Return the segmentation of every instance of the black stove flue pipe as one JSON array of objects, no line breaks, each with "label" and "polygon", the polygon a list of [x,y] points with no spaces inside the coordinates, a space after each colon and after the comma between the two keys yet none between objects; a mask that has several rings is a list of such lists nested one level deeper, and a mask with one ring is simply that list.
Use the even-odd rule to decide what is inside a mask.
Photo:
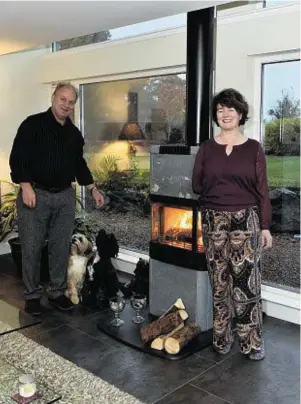
[{"label": "black stove flue pipe", "polygon": [[189,146],[198,145],[203,141],[210,138],[212,131],[212,124],[210,108],[213,92],[213,81],[215,53],[215,7],[207,8],[187,13],[187,59],[186,82],[187,87],[186,100],[186,144]]}]

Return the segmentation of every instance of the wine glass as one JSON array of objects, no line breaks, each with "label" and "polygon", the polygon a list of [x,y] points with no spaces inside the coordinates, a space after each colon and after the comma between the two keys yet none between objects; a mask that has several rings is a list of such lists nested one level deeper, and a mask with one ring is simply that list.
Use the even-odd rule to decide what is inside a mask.
[{"label": "wine glass", "polygon": [[140,315],[140,310],[141,310],[146,307],[147,301],[147,299],[145,295],[138,294],[134,294],[131,299],[131,304],[132,308],[136,311],[136,315],[132,320],[133,323],[135,324],[139,324],[145,321],[145,318]]},{"label": "wine glass", "polygon": [[110,309],[114,312],[115,318],[111,321],[111,325],[116,326],[114,327],[119,327],[124,324],[124,322],[119,316],[119,315],[124,309],[126,302],[124,298],[117,296],[110,299],[109,304]]}]

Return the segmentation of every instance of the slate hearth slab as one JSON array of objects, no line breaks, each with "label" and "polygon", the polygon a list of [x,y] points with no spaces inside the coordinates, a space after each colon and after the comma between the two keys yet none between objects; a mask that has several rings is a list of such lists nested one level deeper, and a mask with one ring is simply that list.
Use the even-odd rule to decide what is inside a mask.
[{"label": "slate hearth slab", "polygon": [[168,360],[180,360],[200,351],[206,347],[212,344],[212,330],[207,331],[202,333],[185,347],[182,350],[179,354],[171,355],[163,351],[154,350],[148,345],[143,344],[140,339],[139,329],[155,319],[149,312],[147,308],[141,313],[146,320],[145,322],[139,325],[134,324],[132,320],[135,315],[134,311],[131,307],[128,301],[124,310],[120,316],[124,321],[124,324],[120,327],[115,327],[110,324],[111,320],[114,318],[114,314],[108,310],[104,311],[99,314],[97,327],[101,331],[113,338],[125,344],[126,345],[143,352]]}]

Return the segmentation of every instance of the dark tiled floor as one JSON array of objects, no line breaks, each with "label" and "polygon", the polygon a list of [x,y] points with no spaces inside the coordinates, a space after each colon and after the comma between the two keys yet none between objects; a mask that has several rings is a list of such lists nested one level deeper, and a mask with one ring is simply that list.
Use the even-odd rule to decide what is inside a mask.
[{"label": "dark tiled floor", "polygon": [[[300,352],[299,327],[273,318],[265,318],[266,359],[261,362],[253,362],[242,356],[235,347],[232,353],[225,356],[220,356],[208,348],[182,361],[171,362],[147,355],[125,346],[98,331],[97,326],[98,313],[78,308],[74,313],[64,314],[52,310],[48,307],[42,324],[22,330],[25,335],[80,366],[92,372],[122,390],[132,394],[146,403],[167,404],[258,404],[296,404],[300,402],[299,384],[300,364]],[[9,256],[0,256],[0,297],[19,308],[23,308],[22,291],[22,284],[15,276],[14,267]]]}]

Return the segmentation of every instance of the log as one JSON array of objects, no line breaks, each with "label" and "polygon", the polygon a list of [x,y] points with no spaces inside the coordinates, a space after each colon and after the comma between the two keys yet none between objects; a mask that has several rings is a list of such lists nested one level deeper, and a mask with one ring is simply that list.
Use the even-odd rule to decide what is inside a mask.
[{"label": "log", "polygon": [[178,331],[184,327],[184,323],[182,323],[169,333],[165,335],[160,335],[159,337],[155,338],[151,344],[151,348],[158,350],[163,350],[164,348],[164,343],[167,338],[172,336],[174,333]]},{"label": "log", "polygon": [[183,299],[178,298],[161,316],[159,317],[161,318],[167,315],[178,310],[185,310],[185,306],[182,300]]},{"label": "log", "polygon": [[178,310],[177,312],[171,313],[150,323],[144,327],[140,329],[140,336],[143,343],[146,343],[151,341],[162,334],[166,334],[170,332],[189,317],[185,310]]},{"label": "log", "polygon": [[198,335],[200,331],[200,327],[197,324],[191,323],[186,325],[186,326],[175,333],[170,337],[169,337],[165,340],[164,347],[167,353],[171,354],[175,354],[179,353],[181,349],[185,346],[194,338]]}]

